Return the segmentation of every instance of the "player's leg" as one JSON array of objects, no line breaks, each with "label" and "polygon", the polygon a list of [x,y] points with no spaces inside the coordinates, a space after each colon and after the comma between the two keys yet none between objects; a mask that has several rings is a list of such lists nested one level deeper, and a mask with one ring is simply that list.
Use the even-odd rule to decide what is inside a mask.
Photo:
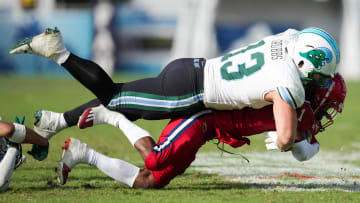
[{"label": "player's leg", "polygon": [[[124,161],[118,159],[114,159],[103,155],[88,147],[83,143],[73,138],[69,139],[66,144],[62,159],[59,164],[58,173],[58,179],[61,184],[65,184],[71,169],[78,163],[86,163],[96,167],[109,176],[131,187],[140,188],[160,188],[166,185],[176,176],[183,173],[195,158],[195,155],[198,150],[208,139],[212,138],[211,133],[208,133],[206,127],[206,120],[198,120],[211,113],[207,111],[186,119],[179,119],[179,122],[175,122],[166,129],[162,135],[163,139],[159,144],[157,149],[150,147],[154,145],[152,139],[146,134],[143,130],[135,125],[131,127],[120,125],[119,129],[132,132],[127,136],[131,143],[137,148],[144,158],[148,154],[147,162],[151,162],[150,166],[157,169],[161,168],[161,171],[150,171],[146,169],[141,170],[137,167]],[[131,122],[119,113],[110,112],[122,116],[117,118],[117,123],[122,123]],[[159,151],[150,157],[150,150],[155,151],[161,149],[161,156]],[[178,133],[172,133],[168,136],[167,131],[178,131]],[[162,166],[154,166],[154,159],[158,159],[155,163]],[[168,162],[163,160],[168,158]],[[104,108],[105,111],[110,111]],[[135,130],[132,128],[139,128]]]},{"label": "player's leg", "polygon": [[178,119],[174,120],[167,125],[160,136],[158,143],[153,148],[145,160],[145,167],[152,176],[141,177],[140,173],[134,184],[135,187],[139,183],[140,186],[148,186],[145,184],[155,182],[155,188],[161,188],[169,184],[172,179],[181,174],[187,169],[194,160],[198,149],[208,140],[213,138],[212,123],[212,118],[209,112],[199,112],[199,113],[185,119]]},{"label": "player's leg", "polygon": [[177,59],[169,63],[156,78],[147,78],[119,85],[119,92],[115,94],[106,107],[112,110],[118,111],[125,115],[128,119],[133,120],[140,118],[151,120],[175,118],[192,115],[194,113],[205,109],[203,102],[203,66],[206,60],[202,59],[185,58],[181,59]]},{"label": "player's leg", "polygon": [[84,86],[88,89],[100,100],[103,105],[107,105],[112,97],[117,91],[117,86],[110,77],[99,65],[92,61],[80,58],[71,53],[67,60],[61,65],[76,79]]},{"label": "player's leg", "polygon": [[69,138],[65,143],[64,150],[61,161],[59,162],[58,173],[58,180],[60,184],[65,184],[67,180],[70,171],[79,163],[88,164],[97,168],[103,172],[110,177],[131,187],[132,187],[135,180],[139,173],[140,170],[141,169],[125,161],[118,159],[108,157],[90,148],[85,144],[74,138]]},{"label": "player's leg", "polygon": [[[148,132],[133,123],[120,113],[108,110],[108,109],[102,106],[97,106],[99,107],[92,108],[84,112],[79,121],[78,127],[85,128],[93,125],[106,123],[118,128],[123,131],[124,134],[130,142],[139,152],[144,160],[148,158],[152,166],[147,166],[153,170],[162,168],[168,164],[169,160],[174,160],[181,156],[168,159],[167,156],[188,151],[183,147],[197,148],[209,134],[208,131],[204,130],[203,125],[211,127],[211,125],[206,125],[204,118],[212,113],[209,110],[200,112],[184,119],[178,119],[174,120],[167,125],[160,136],[157,146]],[[153,153],[153,155],[149,159],[148,154]]]},{"label": "player's leg", "polygon": [[105,105],[108,103],[114,93],[116,86],[111,79],[102,68],[95,63],[78,57],[70,53],[66,48],[63,42],[62,36],[60,32],[57,28],[53,29],[47,28],[45,32],[36,36],[20,41],[10,50],[10,54],[26,53],[39,55],[54,61],[65,68],[76,79],[93,93]]},{"label": "player's leg", "polygon": [[151,172],[148,169],[144,168],[142,169],[140,169],[140,171],[135,180],[132,187],[135,188],[149,189],[152,188],[158,188],[156,182],[155,178]]},{"label": "player's leg", "polygon": [[145,168],[151,175],[143,174],[148,176],[146,176],[142,177],[140,173],[134,183],[134,187],[137,187],[142,188],[148,186],[149,184],[153,184],[153,186],[151,187],[158,188],[162,188],[169,184],[175,177],[184,173],[194,160],[197,151],[190,151],[186,154],[189,156],[182,158],[184,159],[180,162],[175,163],[175,161],[163,169],[159,170],[152,170]]},{"label": "player's leg", "polygon": [[81,163],[88,164],[97,168],[113,179],[134,188],[155,188],[156,184],[155,180],[152,174],[146,169],[141,169],[125,161],[118,159],[109,157],[98,152],[90,148],[84,143],[83,143],[73,138],[67,140],[64,148],[64,152],[58,168],[58,180],[60,184],[66,184],[69,173],[76,165]]},{"label": "player's leg", "polygon": [[159,77],[146,79],[124,84],[115,84],[102,68],[95,63],[78,57],[68,52],[63,44],[61,34],[58,30],[49,29],[44,33],[27,40],[18,43],[10,52],[11,54],[22,53],[30,53],[39,55],[53,60],[64,67],[81,83],[96,95],[101,102],[109,108],[115,110],[119,111],[126,115],[129,119],[134,120],[139,118],[152,119],[163,119],[178,116],[190,115],[195,112],[205,108],[202,102],[203,86],[203,73],[204,59],[186,59],[176,60],[169,64],[162,72]]},{"label": "player's leg", "polygon": [[85,128],[100,124],[107,124],[112,125],[120,129],[128,139],[133,146],[134,146],[137,141],[142,138],[147,137],[150,139],[146,139],[145,140],[153,143],[147,147],[138,147],[141,148],[145,148],[149,151],[154,144],[154,142],[151,136],[148,132],[136,125],[128,119],[122,114],[118,112],[112,111],[101,105],[96,107],[86,110],[82,115],[79,120],[78,126],[82,129]]},{"label": "player's leg", "polygon": [[81,115],[86,109],[99,106],[101,103],[101,101],[100,100],[96,98],[86,103],[72,109],[65,112],[64,113],[64,118],[69,128],[70,127],[77,125],[78,122]]},{"label": "player's leg", "polygon": [[[121,84],[117,84],[117,92],[106,107],[112,110],[120,112],[133,121],[142,118],[151,120],[158,119],[173,118],[192,115],[194,113],[206,109],[202,101],[203,97],[203,59],[191,59],[178,59],[173,61],[166,66],[157,77],[151,78],[147,78]],[[86,114],[90,114],[91,109],[90,108]]]},{"label": "player's leg", "polygon": [[[207,110],[195,114],[184,119],[180,119],[172,120],[165,128],[160,136],[157,144],[153,148],[149,154],[145,159],[145,167],[151,170],[161,170],[171,165],[176,166],[185,170],[187,168],[187,164],[193,161],[198,150],[206,141],[214,138],[211,111]],[[185,163],[184,167],[181,166]]]},{"label": "player's leg", "polygon": [[184,157],[182,162],[183,163],[179,164],[170,165],[165,168],[161,170],[150,170],[146,168],[141,169],[136,178],[132,186],[134,188],[140,188],[144,189],[157,188],[157,189],[162,188],[169,184],[175,177],[184,173],[187,168],[188,168],[195,158],[195,152],[187,153],[191,156],[187,157]]},{"label": "player's leg", "polygon": [[101,105],[96,107],[86,110],[82,115],[79,120],[78,126],[82,129],[85,128],[100,124],[107,124],[111,125],[120,129],[128,139],[133,146],[137,149],[144,160],[151,151],[154,146],[155,146],[155,142],[149,133],[143,129],[133,123],[122,114],[108,109]]},{"label": "player's leg", "polygon": [[90,101],[75,108],[70,110],[63,113],[60,113],[52,111],[44,110],[40,110],[36,111],[35,115],[34,130],[39,134],[49,140],[53,136],[58,133],[62,130],[77,125],[79,118],[84,111],[89,108],[98,106],[102,102],[98,99],[94,99]]}]

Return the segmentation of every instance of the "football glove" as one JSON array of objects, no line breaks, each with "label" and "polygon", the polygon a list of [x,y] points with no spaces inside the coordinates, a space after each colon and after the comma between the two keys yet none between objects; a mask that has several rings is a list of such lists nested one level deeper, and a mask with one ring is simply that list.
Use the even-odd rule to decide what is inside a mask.
[{"label": "football glove", "polygon": [[[35,159],[41,161],[47,158],[48,154],[49,145],[45,146],[42,146],[33,144],[32,147],[31,151],[26,152],[31,155]],[[15,120],[15,122],[20,124],[24,124],[25,118],[25,116],[22,116],[21,121],[16,115]],[[17,143],[13,143],[11,144],[15,144]],[[20,144],[20,148],[21,150],[21,146]],[[10,145],[10,142],[9,143]]]},{"label": "football glove", "polygon": [[39,161],[41,161],[47,158],[48,155],[49,145],[45,146],[42,146],[34,144],[33,143],[31,151],[28,151],[27,153],[32,156],[33,156],[33,158]]},{"label": "football glove", "polygon": [[264,135],[265,139],[265,145],[268,151],[269,150],[279,150],[279,148],[276,141],[277,141],[277,136],[278,136],[276,132],[277,131],[270,131],[268,132]]},{"label": "football glove", "polygon": [[15,116],[15,121],[16,123],[24,125],[25,117],[26,116],[22,116],[21,120],[20,121],[18,116]]}]

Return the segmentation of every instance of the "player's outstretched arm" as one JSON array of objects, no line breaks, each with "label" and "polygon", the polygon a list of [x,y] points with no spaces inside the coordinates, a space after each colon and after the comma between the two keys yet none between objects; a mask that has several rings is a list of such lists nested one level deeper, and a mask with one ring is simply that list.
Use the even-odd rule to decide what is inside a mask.
[{"label": "player's outstretched arm", "polygon": [[290,149],[294,143],[296,135],[297,123],[297,117],[296,110],[291,107],[292,106],[285,101],[284,101],[276,91],[271,91],[265,94],[265,100],[273,103],[273,112],[276,126],[276,130],[278,135],[276,143],[279,149],[283,150],[285,151]]},{"label": "player's outstretched arm", "polygon": [[0,122],[0,137],[6,137],[10,140],[8,141],[19,144],[26,143],[33,144],[32,149],[32,150],[28,152],[31,155],[37,160],[41,161],[47,158],[49,146],[49,142],[44,138],[31,129],[23,125],[25,117],[20,121],[17,116],[16,118],[15,116],[16,123],[9,123],[1,121]]},{"label": "player's outstretched arm", "polygon": [[2,121],[0,121],[0,137],[6,137],[11,141],[20,144],[24,143],[35,144],[43,146],[47,146],[48,145],[48,141],[44,138],[39,135],[31,129],[21,124],[17,123],[9,123]]}]

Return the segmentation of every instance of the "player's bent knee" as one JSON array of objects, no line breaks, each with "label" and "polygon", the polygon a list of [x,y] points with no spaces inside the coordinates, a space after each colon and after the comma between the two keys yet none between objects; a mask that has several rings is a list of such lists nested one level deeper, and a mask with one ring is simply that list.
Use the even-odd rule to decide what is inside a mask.
[{"label": "player's bent knee", "polygon": [[148,169],[144,168],[145,169],[141,169],[133,185],[133,188],[137,188],[146,189],[156,188],[156,185],[155,180],[151,173],[150,173]]}]

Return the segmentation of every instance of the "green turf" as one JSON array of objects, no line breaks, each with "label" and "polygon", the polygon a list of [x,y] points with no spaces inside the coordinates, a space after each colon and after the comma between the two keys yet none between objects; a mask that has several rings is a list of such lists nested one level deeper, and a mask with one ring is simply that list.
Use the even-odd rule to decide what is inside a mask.
[{"label": "green turf", "polygon": [[[90,129],[80,130],[75,127],[62,131],[51,140],[49,157],[40,163],[29,156],[26,163],[14,172],[10,188],[7,192],[0,194],[0,202],[21,202],[25,201],[40,202],[118,202],[122,201],[129,202],[260,202],[357,202],[360,198],[360,194],[355,192],[328,191],[318,192],[291,192],[267,191],[259,189],[252,189],[248,184],[227,182],[221,177],[209,174],[203,174],[190,169],[183,175],[176,178],[166,187],[160,190],[137,190],[131,189],[109,178],[100,171],[86,165],[79,165],[71,172],[68,182],[65,186],[60,186],[55,182],[56,174],[55,169],[60,158],[63,141],[70,137],[75,137],[87,143],[96,150],[107,155],[128,161],[139,166],[144,166],[141,158],[118,129],[110,126],[97,126]],[[0,116],[7,121],[12,121],[15,115],[26,116],[25,124],[30,127],[34,121],[33,114],[38,109],[46,109],[56,111],[63,111],[68,110],[93,98],[91,93],[74,80],[70,79],[48,78],[31,78],[11,77],[0,76]],[[357,105],[357,101],[359,101],[360,83],[349,83],[344,112],[336,119],[336,123],[317,137],[321,144],[321,149],[347,152],[358,151],[360,147],[360,110]],[[136,123],[148,130],[156,139],[167,120],[161,121],[137,121]],[[262,135],[252,137],[252,145],[235,150],[226,148],[235,152],[252,151],[265,151]],[[216,146],[209,142],[201,151],[216,151]],[[133,76],[115,77],[115,81],[127,81],[137,78]],[[30,150],[30,146],[23,145],[24,151]]]}]

